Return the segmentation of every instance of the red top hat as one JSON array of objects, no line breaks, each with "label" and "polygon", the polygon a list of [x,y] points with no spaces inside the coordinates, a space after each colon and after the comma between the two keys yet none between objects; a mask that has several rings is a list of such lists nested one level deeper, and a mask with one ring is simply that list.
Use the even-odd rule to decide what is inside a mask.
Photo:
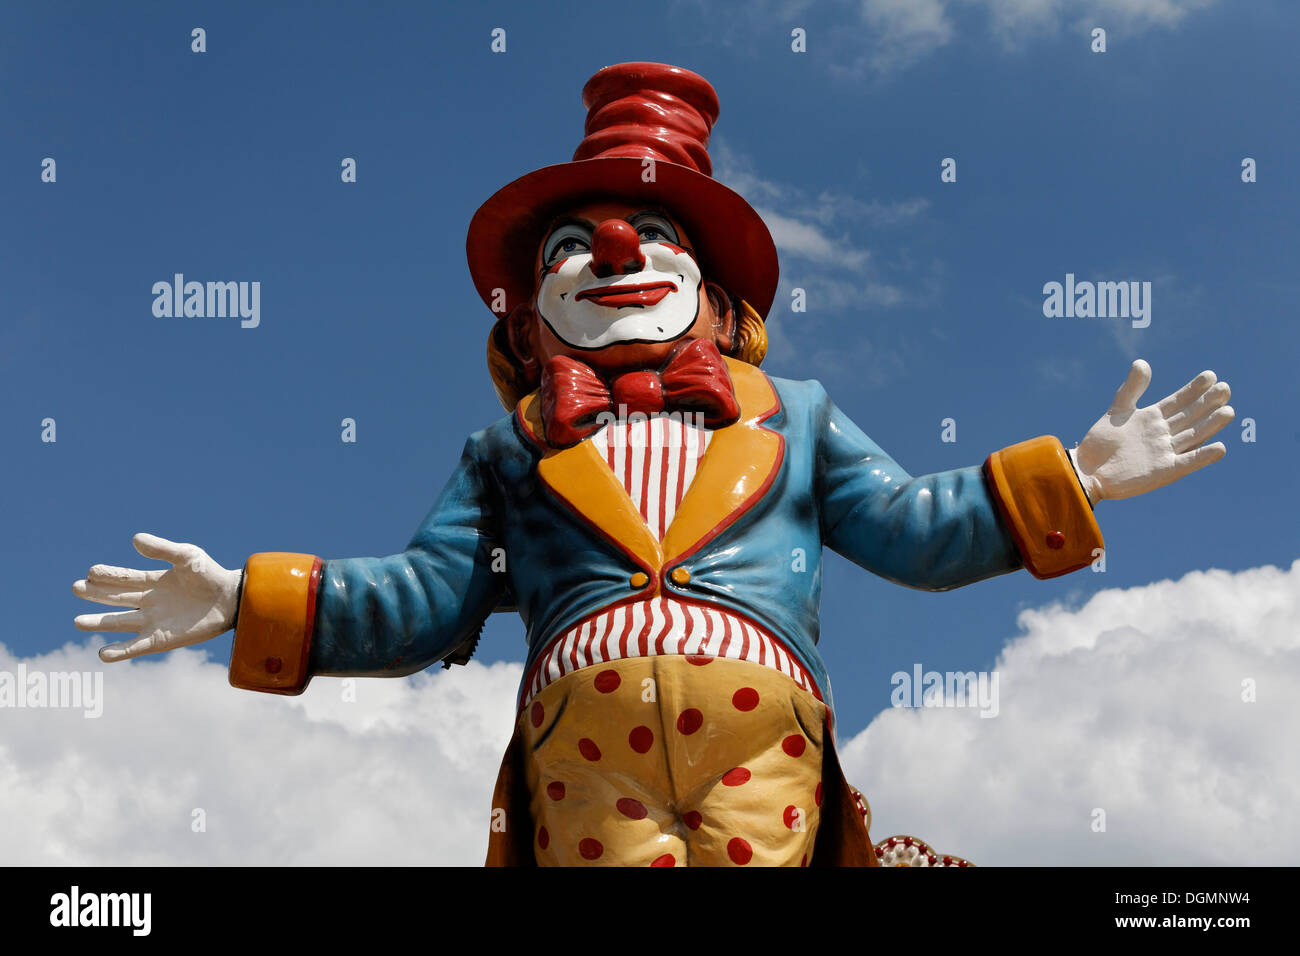
[{"label": "red top hat", "polygon": [[[583,103],[588,111],[584,137],[571,162],[544,167],[505,185],[480,207],[470,223],[466,254],[478,294],[491,308],[496,288],[505,290],[507,311],[532,297],[535,282],[534,261],[545,228],[554,217],[573,204],[603,198],[645,201],[663,208],[683,224],[706,277],[718,282],[765,318],[775,294],[779,269],[775,247],[763,220],[741,196],[713,179],[706,143],[720,108],[716,93],[707,80],[690,71],[662,64],[633,62],[604,67],[583,88]],[[647,182],[646,158],[655,160],[653,181]]]}]

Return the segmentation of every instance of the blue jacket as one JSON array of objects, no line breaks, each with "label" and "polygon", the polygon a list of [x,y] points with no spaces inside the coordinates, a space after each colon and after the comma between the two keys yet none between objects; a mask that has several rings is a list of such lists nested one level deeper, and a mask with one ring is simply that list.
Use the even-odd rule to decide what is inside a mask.
[{"label": "blue jacket", "polygon": [[739,422],[717,431],[662,543],[654,538],[613,473],[588,440],[563,450],[547,445],[535,393],[522,401],[515,413],[472,435],[448,484],[402,553],[383,558],[330,559],[321,566],[308,671],[333,675],[406,674],[428,667],[473,641],[487,616],[500,606],[516,607],[526,626],[529,667],[550,638],[604,607],[661,594],[724,606],[771,630],[800,658],[830,704],[825,668],[818,651],[822,548],[828,547],[888,580],[929,591],[950,589],[1023,567],[1015,526],[981,466],[974,466],[913,478],[832,404],[821,384],[770,378],[753,366],[727,359],[741,410]]}]

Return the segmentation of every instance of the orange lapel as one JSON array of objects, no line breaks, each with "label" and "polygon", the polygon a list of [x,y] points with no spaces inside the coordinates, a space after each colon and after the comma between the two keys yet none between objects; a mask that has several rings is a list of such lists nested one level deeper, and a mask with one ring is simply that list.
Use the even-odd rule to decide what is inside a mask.
[{"label": "orange lapel", "polygon": [[545,442],[538,391],[521,400],[516,410],[518,419],[543,451],[537,472],[544,483],[577,515],[595,527],[643,567],[654,582],[663,563],[660,545],[634,505],[620,481],[589,439],[565,449],[555,449]]},{"label": "orange lapel", "polygon": [[537,468],[541,479],[571,510],[617,545],[658,581],[664,566],[680,561],[730,525],[768,489],[780,466],[784,445],[782,437],[761,424],[779,409],[779,398],[765,375],[753,365],[725,357],[740,409],[738,422],[715,431],[693,479],[661,543],[657,541],[617,477],[589,439],[565,449],[554,449],[545,440],[537,391],[521,400],[515,412],[521,425],[543,452]]},{"label": "orange lapel", "polygon": [[779,398],[765,374],[748,363],[725,357],[740,409],[737,423],[715,431],[693,479],[677,510],[661,544],[665,565],[673,564],[688,556],[733,523],[767,490],[779,469],[783,456],[784,442],[782,437],[761,424],[780,408]]}]

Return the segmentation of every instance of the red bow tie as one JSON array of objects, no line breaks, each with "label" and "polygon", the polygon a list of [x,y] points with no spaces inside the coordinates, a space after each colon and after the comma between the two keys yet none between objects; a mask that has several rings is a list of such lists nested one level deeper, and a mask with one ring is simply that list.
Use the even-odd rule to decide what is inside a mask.
[{"label": "red bow tie", "polygon": [[712,428],[734,422],[740,413],[726,364],[712,341],[698,338],[677,349],[662,370],[639,370],[621,374],[608,385],[590,366],[564,355],[551,357],[542,371],[540,396],[542,416],[548,443],[557,447],[571,447],[607,423],[598,419],[603,413],[622,414],[637,412],[651,415],[665,410],[702,413],[705,425]]}]

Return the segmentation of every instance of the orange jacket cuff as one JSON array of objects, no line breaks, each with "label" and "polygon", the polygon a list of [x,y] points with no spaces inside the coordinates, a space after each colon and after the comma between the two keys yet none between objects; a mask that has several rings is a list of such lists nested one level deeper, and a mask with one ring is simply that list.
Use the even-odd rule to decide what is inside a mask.
[{"label": "orange jacket cuff", "polygon": [[322,564],[321,559],[312,555],[270,552],[251,555],[245,566],[229,673],[230,684],[238,688],[288,695],[300,694],[309,681],[308,662],[313,632],[317,590]]},{"label": "orange jacket cuff", "polygon": [[1039,579],[1055,577],[1089,566],[1099,555],[1105,544],[1090,505],[1064,447],[1053,436],[1042,436],[1004,448],[988,456],[984,469],[1000,512],[1019,550],[1026,568]]}]

